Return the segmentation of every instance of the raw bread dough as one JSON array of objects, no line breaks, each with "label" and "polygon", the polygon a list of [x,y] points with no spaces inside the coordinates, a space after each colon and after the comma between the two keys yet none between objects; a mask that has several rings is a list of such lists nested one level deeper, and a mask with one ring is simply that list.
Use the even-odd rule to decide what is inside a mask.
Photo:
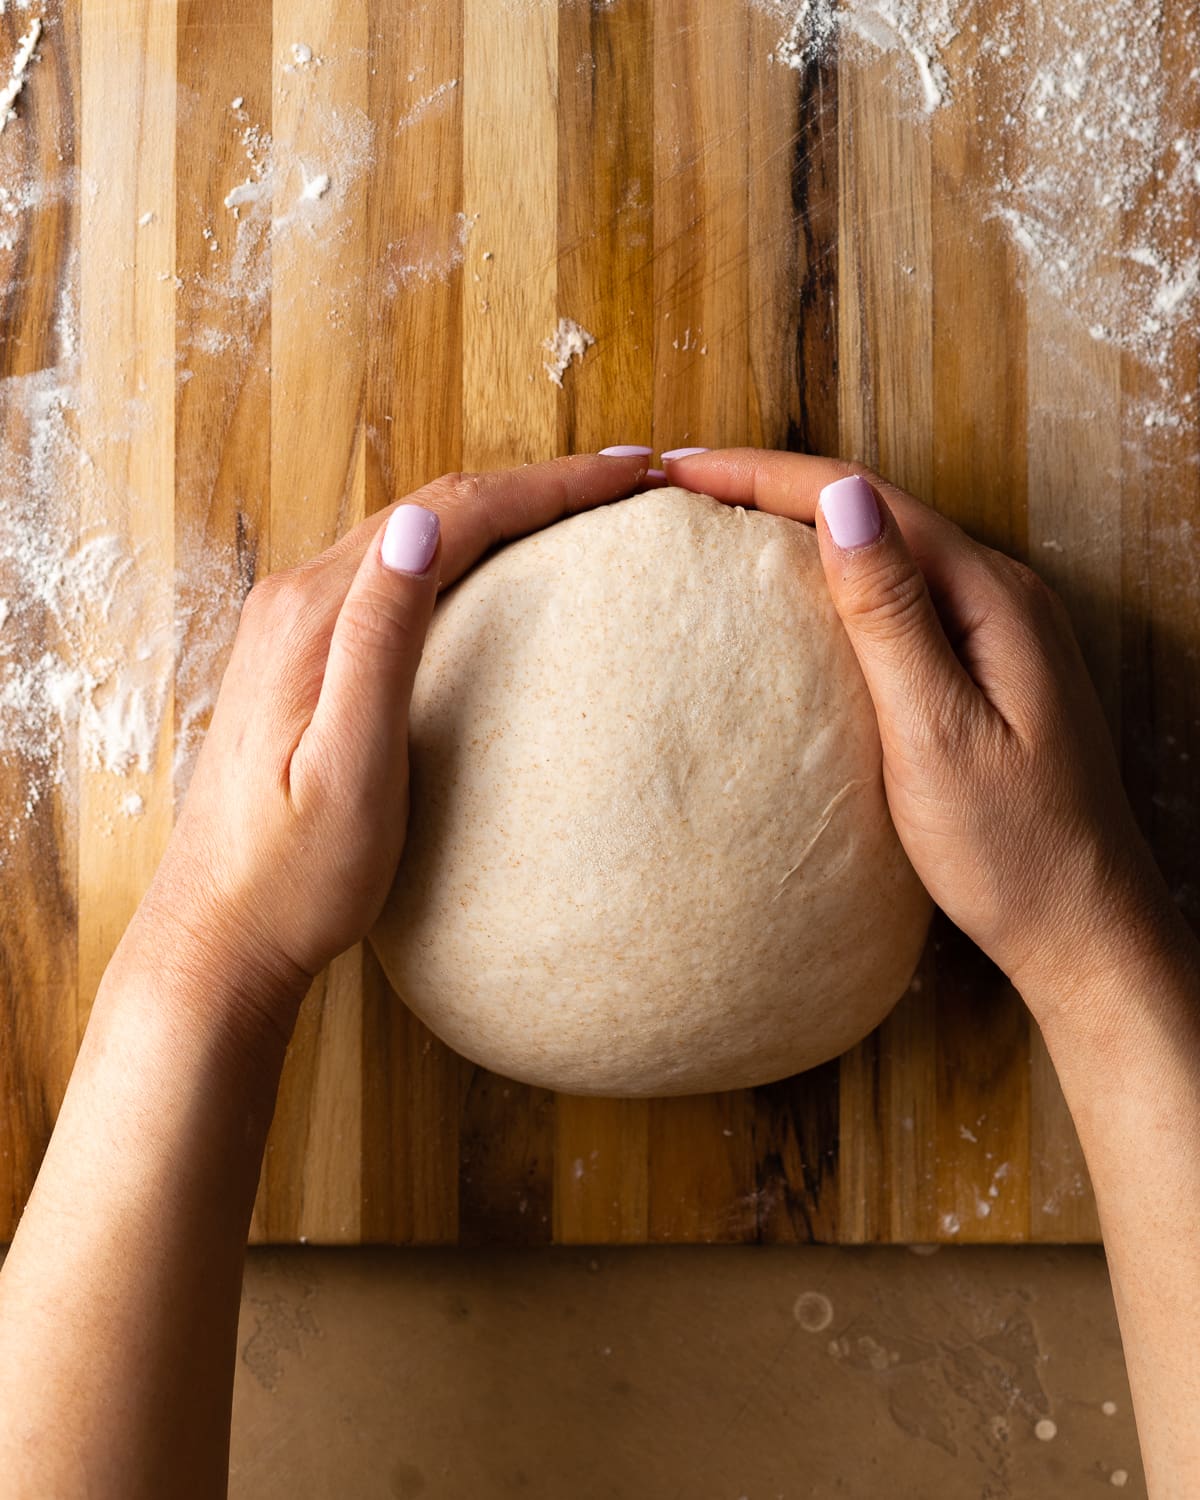
[{"label": "raw bread dough", "polygon": [[505,1075],[572,1094],[669,1095],[757,1085],[810,1067],[845,1050],[879,1023],[906,987],[923,945],[931,904],[900,847],[885,804],[877,723],[859,668],[830,602],[810,527],[663,488],[568,519],[500,551],[446,595],[436,611],[416,685],[411,722],[411,814],[405,858],[372,940],[393,986],[436,1034],[471,1059]]}]

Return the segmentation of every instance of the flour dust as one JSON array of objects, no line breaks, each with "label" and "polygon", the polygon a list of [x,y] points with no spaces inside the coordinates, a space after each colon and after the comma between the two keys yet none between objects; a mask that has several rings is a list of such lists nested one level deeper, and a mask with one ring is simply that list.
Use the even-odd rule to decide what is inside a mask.
[{"label": "flour dust", "polygon": [[1166,5],[1163,0],[1083,0],[1053,8],[1006,0],[750,0],[781,25],[770,62],[801,69],[839,56],[849,66],[890,63],[890,84],[898,107],[925,114],[986,98],[993,106],[978,122],[984,165],[978,187],[983,213],[1004,223],[1031,279],[1049,292],[1096,339],[1134,357],[1151,376],[1141,416],[1145,427],[1179,428],[1195,421],[1194,392],[1178,388],[1179,340],[1190,335],[1200,308],[1200,131],[1183,123],[1200,119],[1200,4]]}]

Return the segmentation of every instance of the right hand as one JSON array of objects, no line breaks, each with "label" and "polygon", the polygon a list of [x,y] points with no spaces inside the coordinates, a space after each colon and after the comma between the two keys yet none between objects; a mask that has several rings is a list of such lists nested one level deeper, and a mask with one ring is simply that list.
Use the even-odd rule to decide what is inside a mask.
[{"label": "right hand", "polygon": [[919,877],[942,910],[1003,969],[1035,1008],[1052,1009],[1088,984],[1089,968],[1119,947],[1182,927],[1124,795],[1106,723],[1062,602],[1028,567],[973,541],[951,521],[857,465],[788,453],[742,449],[699,454],[668,463],[669,481],[725,500],[815,524],[826,578],[875,704],[882,744],[885,788],[896,830]]}]

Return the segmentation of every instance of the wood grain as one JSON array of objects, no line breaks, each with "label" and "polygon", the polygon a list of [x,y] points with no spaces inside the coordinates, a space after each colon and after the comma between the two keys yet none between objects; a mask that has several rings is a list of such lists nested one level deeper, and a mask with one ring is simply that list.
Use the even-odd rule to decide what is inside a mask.
[{"label": "wood grain", "polygon": [[[142,121],[173,116],[175,95],[176,16],[174,10],[146,0],[114,0],[103,26],[81,27],[81,169],[100,185],[80,223],[80,445],[89,460],[80,489],[80,533],[105,525],[150,560],[154,583],[141,597],[141,632],[169,667],[173,624],[175,331],[174,283],[170,271],[174,247],[174,145],[171,131],[142,132]],[[159,743],[147,769],[120,776],[85,764],[80,771],[77,899],[80,1033],[101,975],[165,848],[173,815],[171,714],[165,714]],[[130,791],[144,799],[146,816],[126,822],[113,849],[112,816],[120,796]],[[123,89],[109,96],[108,80],[120,73]]]},{"label": "wood grain", "polygon": [[[77,165],[77,191],[45,194],[15,249],[0,251],[0,442],[22,462],[37,442],[20,380],[65,366],[60,311],[78,307],[80,402],[66,417],[90,462],[67,488],[74,532],[104,525],[136,552],[143,577],[139,631],[179,645],[176,690],[145,772],[104,772],[77,759],[27,816],[29,764],[0,764],[0,812],[19,830],[0,867],[0,1237],[11,1233],[36,1173],[96,983],[168,837],[245,592],[261,574],[312,555],[354,522],[437,475],[629,442],[766,445],[860,457],[1050,577],[1075,615],[1136,806],[1183,910],[1200,920],[1200,670],[1197,419],[1146,430],[1159,374],[1089,334],[1074,311],[1028,274],[979,190],[1001,137],[1009,170],[1039,165],[965,33],[956,44],[954,96],[931,120],[905,104],[893,58],[843,52],[796,70],[771,60],[781,29],[769,7],[718,0],[337,0],[276,0],[266,8],[221,0],[53,0],[36,70],[0,145],[0,168],[57,180]],[[1011,989],[948,924],[938,922],[914,983],[884,1026],[840,1060],[755,1092],[656,1102],[562,1098],[501,1079],[454,1056],[410,1015],[368,950],[346,954],[313,986],[291,1050],[253,1222],[257,1240],[503,1243],[1077,1241],[1098,1236],[1084,1163],[1044,1048]],[[1159,60],[1180,132],[1200,126],[1186,81],[1200,63],[1184,0],[1167,0]],[[597,341],[556,388],[545,374],[543,344],[561,316],[577,320]],[[1069,0],[1027,8],[1022,68],[1035,69]],[[1200,382],[1200,334],[1178,337],[1164,373],[1179,392]],[[1098,215],[1092,232],[1115,256],[1133,243],[1137,206]],[[60,648],[50,617],[27,617],[31,645]],[[0,16],[0,70],[25,16]],[[136,791],[146,815],[114,820],[116,804]]]},{"label": "wood grain", "polygon": [[[544,377],[542,342],[554,332],[558,316],[556,273],[558,149],[556,98],[558,86],[558,15],[555,7],[496,6],[488,0],[464,0],[464,200],[471,205],[470,264],[481,266],[481,296],[466,295],[463,306],[463,468],[474,469],[505,466],[548,457],[557,450],[556,388]],[[485,1242],[499,1224],[504,1241],[526,1244],[548,1243],[553,1233],[554,1099],[550,1093],[469,1069],[460,1128],[461,1160],[459,1183],[460,1238],[469,1243]]]},{"label": "wood grain", "polygon": [[[61,784],[45,790],[29,808],[30,782],[37,769],[30,756],[0,757],[0,813],[5,831],[0,880],[0,1238],[10,1236],[30,1192],[64,1093],[78,1041],[77,815],[78,767],[68,764]],[[32,220],[27,238],[0,254],[0,443],[20,476],[31,466],[35,440],[30,408],[21,396],[27,380],[66,361],[58,320],[62,305],[78,307],[77,249],[80,232],[78,199],[57,193]],[[0,141],[0,167],[10,163],[50,184],[78,170],[80,35],[74,13],[56,14],[56,45],[52,60],[44,56],[38,66],[46,68],[36,98],[23,101],[23,118],[9,125]],[[29,621],[31,651],[53,650],[60,643],[50,609],[42,605]],[[0,17],[0,55],[8,56],[25,28],[26,16]],[[7,558],[0,566],[0,593],[21,587]]]},{"label": "wood grain", "polygon": [[[421,7],[374,6],[369,31],[369,117],[376,134],[376,164],[367,203],[368,278],[366,300],[375,334],[367,340],[366,443],[368,511],[373,511],[461,463],[464,391],[461,366],[463,304],[467,280],[484,295],[474,278],[486,264],[475,255],[472,273],[437,275],[407,269],[460,245],[463,233],[462,7],[442,5],[443,25],[429,26]],[[370,949],[365,951],[363,977],[363,1238],[375,1241],[452,1243],[458,1236],[460,1090],[468,1067],[436,1038],[396,999]]]},{"label": "wood grain", "polygon": [[[645,87],[644,60],[654,52],[654,9],[648,0],[636,0],[618,7],[577,6],[560,9],[558,23],[557,308],[576,319],[597,338],[597,346],[565,382],[558,412],[557,452],[592,451],[617,443],[649,443],[654,385],[653,92]],[[553,1238],[563,1242],[643,1242],[648,1235],[650,1105],[646,1102],[563,1098],[555,1103]]]}]

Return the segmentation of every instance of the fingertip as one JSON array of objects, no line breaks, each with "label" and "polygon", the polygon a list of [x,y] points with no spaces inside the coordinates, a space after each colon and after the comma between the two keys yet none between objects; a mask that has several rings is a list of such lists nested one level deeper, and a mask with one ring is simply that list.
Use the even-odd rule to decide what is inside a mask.
[{"label": "fingertip", "polygon": [[391,572],[414,577],[423,577],[430,572],[439,545],[441,526],[437,512],[417,504],[407,503],[397,507],[384,526],[380,546],[380,558],[384,568]]},{"label": "fingertip", "polygon": [[860,475],[855,474],[837,480],[823,487],[818,496],[818,511],[823,518],[832,542],[840,551],[859,551],[879,541],[885,529],[880,499],[873,487]]}]

